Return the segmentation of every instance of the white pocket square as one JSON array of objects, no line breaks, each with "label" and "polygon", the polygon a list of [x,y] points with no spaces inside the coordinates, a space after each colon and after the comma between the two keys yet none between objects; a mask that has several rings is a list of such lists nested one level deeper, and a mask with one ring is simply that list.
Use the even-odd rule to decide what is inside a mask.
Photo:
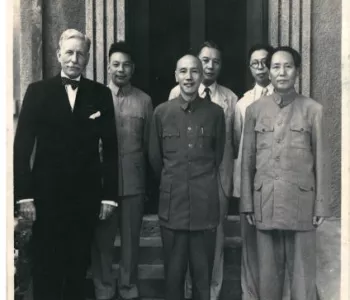
[{"label": "white pocket square", "polygon": [[101,116],[101,115],[100,111],[95,112],[94,114],[90,115],[89,119],[95,119]]}]

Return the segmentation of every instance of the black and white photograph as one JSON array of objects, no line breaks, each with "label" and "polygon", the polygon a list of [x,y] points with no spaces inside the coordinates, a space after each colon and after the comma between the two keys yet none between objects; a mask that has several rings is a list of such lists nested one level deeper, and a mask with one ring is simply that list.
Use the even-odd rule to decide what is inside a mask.
[{"label": "black and white photograph", "polygon": [[350,300],[350,212],[349,208],[350,176],[350,3],[346,0],[8,0],[8,65],[7,126],[6,195],[7,217],[7,299],[21,300]]}]

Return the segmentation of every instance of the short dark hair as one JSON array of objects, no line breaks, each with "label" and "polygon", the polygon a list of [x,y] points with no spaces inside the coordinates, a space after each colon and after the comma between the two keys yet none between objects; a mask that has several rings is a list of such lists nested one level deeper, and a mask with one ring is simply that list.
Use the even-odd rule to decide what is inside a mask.
[{"label": "short dark hair", "polygon": [[110,59],[111,55],[117,52],[120,52],[128,55],[132,61],[132,54],[131,49],[127,43],[125,42],[116,42],[112,44],[111,45],[109,51],[109,57]]},{"label": "short dark hair", "polygon": [[201,44],[197,53],[198,53],[198,57],[199,55],[203,49],[203,48],[207,47],[208,48],[212,48],[218,50],[220,53],[221,56],[221,50],[217,44],[211,40],[207,40],[209,41],[206,41],[202,44]]},{"label": "short dark hair", "polygon": [[265,44],[259,43],[254,45],[249,49],[248,56],[248,60],[252,59],[251,58],[251,56],[255,51],[264,50],[268,52],[269,55],[274,49],[271,45],[267,44]]},{"label": "short dark hair", "polygon": [[290,53],[293,59],[295,67],[298,68],[302,67],[301,66],[301,62],[302,62],[301,56],[298,51],[297,51],[293,48],[289,46],[280,46],[275,48],[274,48],[272,52],[268,55],[266,63],[267,66],[270,70],[272,56],[276,53],[279,52],[283,51],[284,52]]}]

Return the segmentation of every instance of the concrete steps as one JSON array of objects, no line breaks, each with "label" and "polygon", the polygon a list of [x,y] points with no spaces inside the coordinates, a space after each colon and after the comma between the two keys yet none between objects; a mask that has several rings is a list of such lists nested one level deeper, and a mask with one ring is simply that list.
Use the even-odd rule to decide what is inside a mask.
[{"label": "concrete steps", "polygon": [[[162,245],[157,215],[146,215],[143,219],[140,242],[139,257],[139,273],[140,295],[143,300],[163,299],[164,295],[164,277],[163,258]],[[229,216],[225,224],[225,232],[226,236],[225,240],[224,257],[225,261],[224,268],[224,280],[222,289],[221,300],[241,300],[240,273],[241,249],[240,226],[238,216]],[[119,267],[118,263],[120,258],[120,236],[117,236],[115,242],[115,252],[113,268],[115,278],[117,281]],[[90,270],[87,275],[87,299],[94,299],[94,290]]]}]

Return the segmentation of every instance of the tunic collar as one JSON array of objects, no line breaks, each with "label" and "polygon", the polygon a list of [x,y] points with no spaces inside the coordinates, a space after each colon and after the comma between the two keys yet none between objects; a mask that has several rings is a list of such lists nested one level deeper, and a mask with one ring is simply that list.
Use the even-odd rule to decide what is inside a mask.
[{"label": "tunic collar", "polygon": [[130,83],[129,82],[126,86],[120,87],[114,84],[113,81],[110,81],[108,86],[111,90],[114,95],[119,97],[122,92],[123,96],[128,96],[126,95],[130,94],[132,87]]},{"label": "tunic collar", "polygon": [[185,101],[180,93],[179,99],[180,97],[180,107],[185,111],[191,110],[194,111],[196,109],[203,99],[199,97],[198,93],[197,96],[194,100],[190,101]]},{"label": "tunic collar", "polygon": [[292,91],[287,94],[281,95],[276,92],[273,94],[273,98],[276,103],[282,108],[288,105],[293,102],[298,94],[297,93],[294,88]]}]

